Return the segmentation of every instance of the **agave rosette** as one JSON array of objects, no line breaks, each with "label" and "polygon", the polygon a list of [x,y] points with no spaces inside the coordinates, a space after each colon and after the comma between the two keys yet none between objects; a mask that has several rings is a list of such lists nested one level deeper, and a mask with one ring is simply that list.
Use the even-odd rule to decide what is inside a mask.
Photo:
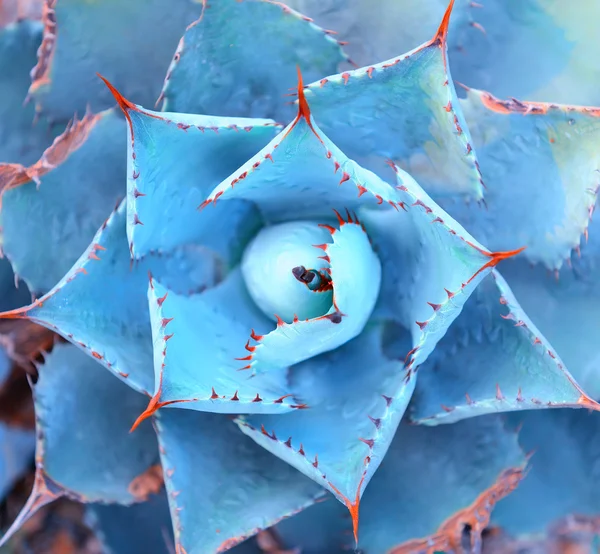
[{"label": "agave rosette", "polygon": [[[501,64],[480,68],[498,45],[496,29],[516,17],[513,8],[450,2],[432,39],[405,54],[354,69],[336,34],[281,3],[266,0],[132,3],[117,17],[108,1],[48,0],[43,5],[43,30],[35,15],[2,18],[1,48],[27,40],[41,45],[28,96],[40,120],[33,132],[23,127],[33,108],[16,109],[26,62],[14,59],[12,81],[7,113],[22,127],[1,143],[2,247],[16,274],[34,295],[33,303],[3,312],[1,319],[30,321],[52,330],[72,344],[57,344],[39,365],[39,379],[33,387],[37,421],[36,478],[31,497],[4,540],[42,506],[62,496],[87,503],[106,545],[118,554],[146,544],[183,554],[302,547],[304,552],[333,552],[357,545],[367,554],[460,550],[466,526],[475,552],[490,521],[517,535],[542,531],[552,522],[580,510],[592,522],[599,509],[560,467],[578,475],[597,460],[592,448],[600,388],[597,383],[598,240],[591,226],[598,191],[599,109],[499,98],[471,87],[460,99],[449,71],[459,48],[468,52],[455,63],[461,81],[503,92],[560,96],[590,74],[574,56],[598,39],[584,31],[565,64],[516,79]],[[540,34],[548,36],[581,23],[578,11],[561,23],[561,0],[547,8],[528,0],[528,8],[546,18],[520,20],[515,29],[525,48]],[[379,38],[358,37],[351,58],[398,53],[385,25]],[[412,6],[409,0],[390,6],[394,17],[431,24],[434,1]],[[363,15],[366,33],[374,16],[359,2],[349,13],[347,35]],[[551,443],[553,428],[575,451],[561,464]],[[127,38],[108,43],[105,30],[116,20]],[[151,57],[147,51],[147,36],[159,28],[165,31]],[[312,8],[329,25],[324,7],[298,0],[293,7]],[[579,100],[594,104],[594,91],[581,85]],[[511,426],[524,419],[532,431],[519,435]],[[559,490],[535,518],[553,482]],[[130,523],[126,536],[114,525],[121,517]],[[65,130],[41,153],[53,136],[48,126]],[[506,426],[496,412],[515,412]],[[539,465],[524,452],[538,447]],[[146,108],[157,96],[162,112]],[[471,47],[484,37],[489,33],[485,49]],[[511,45],[507,57],[522,52]],[[244,540],[259,533],[259,543]]]}]

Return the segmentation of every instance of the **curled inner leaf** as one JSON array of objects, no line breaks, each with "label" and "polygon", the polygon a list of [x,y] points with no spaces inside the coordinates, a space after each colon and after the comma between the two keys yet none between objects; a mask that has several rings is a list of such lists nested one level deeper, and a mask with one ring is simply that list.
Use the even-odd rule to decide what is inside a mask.
[{"label": "curled inner leaf", "polygon": [[267,227],[260,231],[246,250],[242,260],[242,272],[249,292],[256,305],[269,317],[276,321],[278,317],[289,323],[293,322],[294,318],[307,319],[321,316],[327,313],[332,306],[333,294],[328,273],[329,263],[322,250],[313,245],[327,242],[330,235],[325,229],[310,221],[297,221]]},{"label": "curled inner leaf", "polygon": [[[243,369],[251,369],[253,374],[289,366],[339,347],[360,334],[370,317],[379,293],[381,278],[381,265],[371,246],[369,238],[357,217],[348,213],[345,220],[336,210],[338,228],[331,225],[306,222],[295,222],[273,226],[262,231],[247,250],[242,267],[247,286],[257,305],[268,315],[276,314],[277,328],[265,335],[250,334],[256,344],[250,347],[251,354],[243,359],[249,363]],[[284,244],[295,246],[285,250]],[[314,239],[320,239],[321,243],[315,244]]]}]

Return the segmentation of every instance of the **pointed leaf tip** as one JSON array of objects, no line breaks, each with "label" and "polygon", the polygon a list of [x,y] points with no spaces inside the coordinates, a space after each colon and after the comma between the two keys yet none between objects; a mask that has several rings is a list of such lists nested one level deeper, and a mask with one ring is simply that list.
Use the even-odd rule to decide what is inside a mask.
[{"label": "pointed leaf tip", "polygon": [[304,87],[302,73],[299,65],[297,65],[298,85],[297,84],[298,102],[298,118],[303,117],[310,122],[311,113],[309,106],[304,93]]},{"label": "pointed leaf tip", "polygon": [[455,0],[450,0],[440,25],[435,35],[432,40],[432,42],[440,42],[442,46],[446,44],[450,19],[454,5]]},{"label": "pointed leaf tip", "polygon": [[131,109],[132,110],[137,110],[136,106],[131,102],[122,96],[120,92],[104,77],[99,73],[95,73],[104,83],[110,91],[114,97],[119,106],[127,117],[127,111]]}]

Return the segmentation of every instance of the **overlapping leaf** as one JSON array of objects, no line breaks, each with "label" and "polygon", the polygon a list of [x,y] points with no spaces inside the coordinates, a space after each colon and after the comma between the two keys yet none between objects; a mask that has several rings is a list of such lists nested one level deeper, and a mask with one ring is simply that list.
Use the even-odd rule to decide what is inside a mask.
[{"label": "overlapping leaf", "polygon": [[222,206],[204,217],[198,216],[197,207],[207,194],[232,171],[263,147],[272,138],[279,127],[272,120],[241,118],[232,118],[153,112],[135,105],[124,99],[112,85],[107,83],[128,119],[127,194],[128,217],[127,230],[131,254],[137,259],[151,252],[167,251],[174,247],[191,242],[211,248],[230,264],[238,261],[246,240],[254,234],[260,224],[260,219],[255,209],[247,202],[230,203],[226,209]]},{"label": "overlapping leaf", "polygon": [[2,314],[1,318],[26,318],[56,331],[76,345],[134,388],[148,394],[153,390],[152,353],[151,330],[146,298],[147,276],[149,270],[175,291],[188,294],[212,285],[222,277],[220,265],[214,255],[202,248],[191,245],[174,250],[167,255],[150,256],[132,266],[126,234],[126,207],[124,201],[98,231],[91,244],[65,276],[44,296],[27,307]]},{"label": "overlapping leaf", "polygon": [[[175,532],[176,551],[191,554],[224,551],[282,519],[310,505],[323,494],[320,488],[288,465],[279,461],[240,433],[232,422],[222,415],[172,409],[160,411],[157,418],[157,429],[166,484]],[[201,459],[201,467],[197,465]]]},{"label": "overlapping leaf", "polygon": [[[515,489],[523,477],[526,460],[519,446],[516,433],[506,430],[498,416],[484,416],[448,426],[429,428],[401,424],[386,456],[362,499],[358,548],[366,554],[411,554],[415,552],[461,552],[464,531],[469,527],[472,548],[476,553],[481,547],[481,535],[497,502]],[[323,502],[277,526],[286,547],[308,544],[308,553],[347,551],[355,546],[352,541],[349,519],[344,525],[342,505]]]},{"label": "overlapping leaf", "polygon": [[542,263],[551,270],[559,269],[573,250],[577,249],[586,235],[600,184],[600,154],[597,147],[600,136],[600,110],[589,108],[578,108],[512,100],[502,101],[485,92],[470,90],[466,99],[461,102],[480,159],[482,171],[489,189],[486,195],[487,210],[464,205],[460,203],[444,205],[467,229],[477,230],[479,238],[492,248],[508,249],[523,245],[528,246],[525,255],[532,263]]},{"label": "overlapping leaf", "polygon": [[32,459],[35,448],[35,436],[31,431],[23,429],[12,427],[3,422],[0,422],[0,498],[3,499],[5,494],[10,490],[14,483],[27,469]]},{"label": "overlapping leaf", "polygon": [[486,526],[495,503],[514,489],[522,478],[526,461],[518,445],[516,434],[505,430],[497,416],[488,416],[437,428],[401,426],[387,455],[363,500],[360,543],[366,554],[406,554],[423,550],[457,551],[460,547],[465,526],[470,527],[472,549],[477,552],[481,546],[481,533]]},{"label": "overlapping leaf", "polygon": [[254,415],[237,421],[241,430],[266,449],[295,467],[332,492],[348,508],[357,529],[360,498],[384,456],[394,435],[414,388],[415,378],[404,370],[401,361],[387,359],[382,352],[383,325],[374,325],[369,327],[357,338],[334,351],[313,358],[291,368],[292,386],[308,404],[309,409],[281,416]]},{"label": "overlapping leaf", "polygon": [[[427,40],[434,35],[441,15],[448,6],[448,0],[379,0],[376,7],[370,0],[287,0],[286,4],[295,9],[311,15],[318,24],[333,29],[339,34],[335,36],[348,43],[343,46],[354,62],[362,66],[377,61],[391,58],[399,52],[406,52]],[[449,36],[449,51],[454,54],[455,44],[469,22],[470,0],[458,0],[454,7]],[[451,55],[453,68],[455,58]]]},{"label": "overlapping leaf", "polygon": [[174,539],[166,492],[162,489],[159,494],[153,495],[145,502],[136,503],[132,506],[93,504],[88,507],[88,519],[91,525],[105,550],[110,554],[141,552],[151,552],[155,554],[171,554],[174,550]]},{"label": "overlapping leaf", "polygon": [[15,164],[0,164],[1,216],[3,249],[17,274],[23,279],[34,294],[43,294],[52,288],[77,260],[117,201],[123,194],[126,161],[125,152],[126,147],[124,123],[117,112],[113,109],[95,115],[88,112],[81,120],[74,120],[67,129],[44,153],[36,163],[28,167]]},{"label": "overlapping leaf", "polygon": [[521,428],[519,441],[525,449],[533,451],[529,474],[515,493],[498,504],[492,519],[493,524],[502,526],[509,533],[516,536],[543,533],[558,519],[572,514],[584,517],[597,517],[600,512],[598,497],[599,480],[598,471],[600,420],[595,413],[590,414],[580,410],[554,410],[549,412],[535,411],[511,414],[510,421]]},{"label": "overlapping leaf", "polygon": [[[300,103],[298,116],[285,130],[260,152],[213,190],[201,206],[206,210],[212,209],[215,203],[243,198],[255,203],[268,221],[302,217],[327,221],[333,208],[360,208],[359,221],[364,220],[367,234],[374,243],[383,266],[379,313],[383,316],[401,321],[413,334],[413,363],[417,365],[423,362],[459,312],[464,302],[477,283],[497,262],[514,253],[490,253],[482,247],[431,200],[410,176],[396,168],[398,185],[393,187],[345,156],[319,129],[312,118],[300,86]],[[295,341],[306,340],[308,333],[321,336],[323,320],[310,320],[279,327],[273,332],[288,340],[277,340],[277,352],[271,353],[272,357],[288,355]],[[320,339],[320,353],[329,349],[325,340]],[[306,333],[296,334],[295,328],[306,327]],[[329,326],[341,324],[337,319],[329,322]],[[257,352],[256,357],[265,356],[266,351]],[[271,340],[269,335],[257,342]],[[342,279],[350,279],[350,273],[346,273]],[[286,351],[280,347],[287,343]],[[422,274],[427,277],[417,281]]]},{"label": "overlapping leaf", "polygon": [[557,274],[558,280],[541,267],[529,268],[525,260],[512,260],[503,267],[502,272],[518,297],[523,307],[554,347],[573,375],[588,394],[595,399],[600,399],[600,383],[598,343],[600,336],[597,323],[600,312],[600,290],[598,285],[600,272],[600,219],[596,216],[589,226],[589,242],[583,244],[580,252],[572,254],[566,266]]},{"label": "overlapping leaf", "polygon": [[33,81],[29,92],[42,112],[56,121],[69,121],[75,112],[83,113],[89,105],[95,113],[113,105],[112,97],[95,75],[99,71],[137,103],[149,105],[156,100],[170,59],[187,25],[197,18],[201,8],[200,3],[193,0],[176,0],[167,4],[159,0],[144,1],[134,0],[123,3],[116,0],[105,2],[89,2],[85,0],[44,0],[44,33],[37,64],[32,75]]},{"label": "overlapping leaf", "polygon": [[12,18],[18,14],[4,14],[5,5],[0,8],[0,65],[2,69],[0,76],[0,96],[2,100],[0,107],[0,162],[31,164],[35,162],[51,142],[54,132],[45,120],[34,125],[35,110],[33,104],[23,107],[30,81],[29,72],[35,63],[37,49],[41,41],[42,25],[38,21],[32,20],[17,21]]},{"label": "overlapping leaf", "polygon": [[[5,542],[19,526],[42,506],[64,495],[86,502],[112,502],[128,504],[137,501],[135,480],[159,460],[156,441],[151,424],[146,424],[134,436],[128,433],[129,425],[144,404],[146,399],[118,381],[92,359],[70,345],[56,345],[40,369],[40,377],[34,389],[37,425],[36,476],[34,487],[28,502],[3,539]],[[73,387],[77,394],[62,394],[65,386]]]},{"label": "overlapping leaf", "polygon": [[425,424],[452,423],[461,419],[487,413],[551,407],[575,407],[599,410],[600,406],[589,397],[574,380],[553,348],[534,325],[518,303],[504,279],[496,271],[483,282],[469,299],[462,312],[427,362],[420,370],[418,385],[411,408],[411,418]]},{"label": "overlapping leaf", "polygon": [[470,20],[470,32],[461,33],[459,42],[460,50],[452,59],[452,67],[457,79],[470,86],[487,89],[502,97],[514,97],[532,100],[589,105],[600,105],[600,93],[596,85],[600,75],[600,63],[597,57],[590,53],[600,50],[600,41],[593,22],[600,18],[600,5],[593,0],[586,0],[575,3],[564,0],[524,0],[517,2],[500,2],[490,1],[478,3],[465,0],[464,4],[476,4],[467,14]]},{"label": "overlapping leaf", "polygon": [[346,58],[336,40],[330,36],[335,33],[320,28],[313,24],[311,19],[292,10],[282,3],[270,0],[220,0],[210,3],[203,0],[202,16],[189,27],[180,42],[166,78],[162,96],[165,100],[163,108],[169,111],[200,113],[227,116],[271,117],[286,121],[292,114],[292,108],[285,105],[284,97],[295,84],[295,69],[297,64],[310,80],[337,71],[338,64]]},{"label": "overlapping leaf", "polygon": [[285,370],[252,377],[239,370],[241,364],[235,356],[244,352],[243,345],[249,329],[269,328],[269,322],[253,303],[244,286],[239,270],[235,270],[219,285],[202,293],[190,296],[179,295],[152,279],[148,293],[153,338],[155,379],[154,396],[139,421],[149,416],[162,406],[176,405],[181,408],[223,413],[283,412],[299,408],[298,402],[291,395]]},{"label": "overlapping leaf", "polygon": [[376,165],[368,156],[378,156],[389,159],[415,176],[428,192],[452,193],[479,200],[483,197],[483,185],[471,139],[458,101],[446,59],[448,27],[452,2],[438,31],[432,40],[407,53],[380,63],[326,77],[307,86],[306,94],[313,107],[316,120],[328,136],[353,158],[367,164],[372,169],[379,169],[383,164]]}]

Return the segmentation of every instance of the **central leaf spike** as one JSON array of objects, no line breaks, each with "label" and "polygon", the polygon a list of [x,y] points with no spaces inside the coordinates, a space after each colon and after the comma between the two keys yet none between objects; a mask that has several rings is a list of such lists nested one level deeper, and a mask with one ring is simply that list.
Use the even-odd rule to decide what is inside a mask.
[{"label": "central leaf spike", "polygon": [[297,266],[292,269],[292,273],[297,280],[307,286],[310,291],[317,292],[324,292],[332,289],[332,285],[331,278],[327,270],[327,268],[323,270],[306,269],[304,266]]},{"label": "central leaf spike", "polygon": [[242,260],[242,271],[247,288],[253,300],[263,313],[275,321],[281,320],[290,323],[297,319],[309,319],[326,314],[333,304],[333,292],[329,275],[329,263],[322,249],[314,246],[331,242],[331,234],[316,223],[308,221],[296,221],[267,227],[258,233],[246,250]]}]

